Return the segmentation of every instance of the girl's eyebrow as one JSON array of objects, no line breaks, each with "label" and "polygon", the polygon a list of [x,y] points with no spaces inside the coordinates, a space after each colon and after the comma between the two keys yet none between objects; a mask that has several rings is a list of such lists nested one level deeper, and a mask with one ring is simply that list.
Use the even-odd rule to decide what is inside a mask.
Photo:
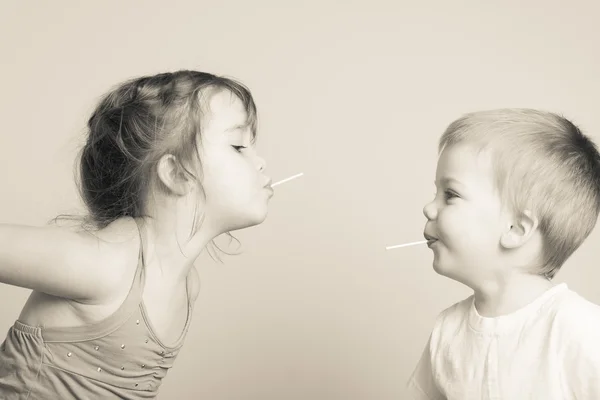
[{"label": "girl's eyebrow", "polygon": [[226,129],[225,132],[232,132],[238,130],[245,130],[248,126],[247,122],[242,124],[238,124]]}]

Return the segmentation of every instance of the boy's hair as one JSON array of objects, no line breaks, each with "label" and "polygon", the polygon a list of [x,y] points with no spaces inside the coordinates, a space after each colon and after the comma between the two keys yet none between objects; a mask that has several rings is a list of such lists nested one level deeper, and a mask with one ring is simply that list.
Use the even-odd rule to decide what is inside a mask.
[{"label": "boy's hair", "polygon": [[595,226],[600,210],[600,154],[591,139],[587,137],[568,119],[553,113],[530,109],[498,109],[467,113],[449,125],[441,137],[438,149],[440,153],[447,147],[462,142],[472,144],[479,150],[489,150],[492,157],[497,188],[506,206],[517,214],[529,209],[539,219],[539,228],[544,240],[542,263],[534,272],[552,278],[564,263],[589,235]]}]

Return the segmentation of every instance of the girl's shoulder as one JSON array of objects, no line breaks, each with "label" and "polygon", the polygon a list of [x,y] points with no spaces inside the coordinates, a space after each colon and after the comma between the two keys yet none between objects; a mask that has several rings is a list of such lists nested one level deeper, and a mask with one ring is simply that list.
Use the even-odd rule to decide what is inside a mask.
[{"label": "girl's shoulder", "polygon": [[[119,281],[123,283],[122,287],[115,287],[115,296],[121,296],[126,291],[130,290],[131,282],[134,277],[145,247],[151,246],[149,243],[143,244],[141,240],[148,240],[148,238],[141,239],[140,224],[144,224],[141,222],[136,222],[133,218],[124,217],[113,222],[105,228],[97,232],[98,239],[110,248],[107,261],[111,265],[112,273],[119,277]],[[196,268],[192,266],[188,275],[188,287],[190,299],[193,303],[197,299],[200,289],[200,279]]]},{"label": "girl's shoulder", "polygon": [[58,257],[46,254],[48,259],[44,262],[50,267],[42,270],[37,278],[40,283],[32,288],[33,292],[18,318],[31,326],[73,326],[99,321],[112,314],[121,304],[129,294],[139,263],[138,259],[140,242],[135,223],[131,220],[124,219],[115,222],[100,230],[83,230],[77,226],[56,226],[43,237],[55,240],[48,245],[54,248],[55,254],[72,253],[63,257]]},{"label": "girl's shoulder", "polygon": [[123,282],[124,287],[128,290],[139,263],[142,250],[142,244],[137,224],[132,218],[124,217],[114,221],[104,228],[94,233],[106,250],[104,261],[106,267],[110,272],[119,282]]},{"label": "girl's shoulder", "polygon": [[105,298],[97,299],[100,302],[110,302],[116,298],[122,297],[123,293],[128,292],[137,269],[141,250],[141,240],[136,222],[132,218],[124,217],[116,220],[105,227],[94,231],[89,231],[85,234],[90,236],[90,241],[95,243],[99,250],[99,257],[96,263],[96,268],[101,269],[109,282],[112,282],[112,289],[106,294]]}]

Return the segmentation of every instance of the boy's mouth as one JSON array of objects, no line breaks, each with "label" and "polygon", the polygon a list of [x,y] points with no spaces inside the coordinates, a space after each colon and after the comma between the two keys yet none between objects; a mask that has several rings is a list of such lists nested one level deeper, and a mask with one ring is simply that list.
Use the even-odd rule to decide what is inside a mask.
[{"label": "boy's mouth", "polygon": [[427,241],[427,246],[429,247],[438,240],[438,239],[426,233],[424,233],[424,236]]}]

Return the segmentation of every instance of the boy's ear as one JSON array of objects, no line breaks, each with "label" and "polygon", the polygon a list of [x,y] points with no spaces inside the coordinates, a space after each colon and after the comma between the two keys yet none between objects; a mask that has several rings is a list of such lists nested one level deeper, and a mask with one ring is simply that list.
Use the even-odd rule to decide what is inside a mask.
[{"label": "boy's ear", "polygon": [[159,160],[157,167],[157,173],[162,184],[172,193],[179,196],[184,196],[190,191],[190,179],[186,174],[179,160],[173,154],[164,154]]},{"label": "boy's ear", "polygon": [[500,242],[501,246],[507,249],[516,248],[521,246],[526,243],[537,229],[538,227],[538,218],[529,210],[525,210],[517,217],[513,219],[509,228],[506,232],[502,234]]}]

